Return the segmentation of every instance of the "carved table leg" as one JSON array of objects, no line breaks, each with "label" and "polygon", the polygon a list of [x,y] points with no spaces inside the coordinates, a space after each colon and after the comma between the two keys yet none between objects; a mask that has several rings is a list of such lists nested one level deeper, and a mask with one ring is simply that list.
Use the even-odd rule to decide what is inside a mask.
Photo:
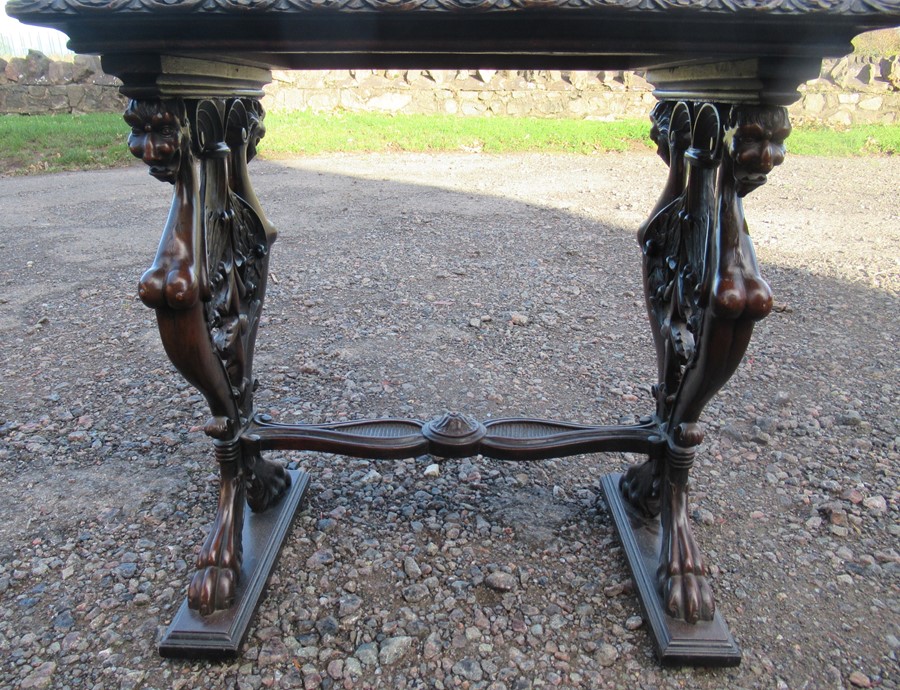
[{"label": "carved table leg", "polygon": [[[654,389],[657,400],[657,417],[668,447],[665,457],[627,470],[618,487],[631,515],[660,516],[655,588],[666,616],[692,624],[717,619],[715,605],[702,556],[693,536],[688,515],[688,476],[697,447],[704,438],[699,419],[705,405],[734,373],[747,348],[755,324],[772,310],[772,292],[760,275],[743,212],[742,197],[766,181],[766,174],[784,160],[784,140],[791,130],[784,107],[736,106],[663,102],[652,112],[653,135],[670,170],[667,185],[648,221],[640,229],[646,302],[657,354],[659,380]],[[723,641],[723,657],[700,663],[736,663],[738,659]],[[621,501],[610,488],[606,485],[608,500]],[[689,655],[704,656],[692,647]]]},{"label": "carved table leg", "polygon": [[187,596],[187,606],[205,616],[234,605],[242,578],[244,506],[246,500],[254,511],[264,511],[279,502],[292,482],[283,467],[245,449],[238,438],[253,416],[252,354],[265,294],[269,248],[276,236],[248,182],[247,165],[263,132],[261,106],[252,99],[214,99],[194,101],[175,99],[130,102],[124,118],[133,129],[128,141],[131,152],[150,166],[150,174],[174,185],[174,197],[155,260],[140,280],[139,295],[146,305],[155,309],[163,346],[178,371],[204,395],[213,414],[204,431],[215,440],[221,478],[218,508],[210,533],[200,551]]}]

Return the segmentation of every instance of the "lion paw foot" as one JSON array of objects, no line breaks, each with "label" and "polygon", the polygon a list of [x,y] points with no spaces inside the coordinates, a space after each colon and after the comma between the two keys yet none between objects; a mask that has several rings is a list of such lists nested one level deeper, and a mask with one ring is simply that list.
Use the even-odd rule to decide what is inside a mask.
[{"label": "lion paw foot", "polygon": [[196,571],[189,586],[188,595],[189,608],[196,610],[202,615],[209,615],[218,610],[223,610],[231,607],[234,603],[238,578],[236,571],[230,568],[225,568],[214,566],[209,566]]},{"label": "lion paw foot", "polygon": [[241,533],[243,525],[243,489],[240,477],[224,478],[220,485],[219,505],[214,523],[197,557],[196,570],[188,590],[188,606],[204,615],[230,607],[233,603],[242,562],[242,548]]},{"label": "lion paw foot", "polygon": [[715,603],[711,588],[706,578],[706,569],[700,552],[692,533],[687,513],[687,486],[669,486],[669,494],[662,518],[663,540],[657,577],[658,585],[668,615],[692,623],[712,620],[715,612]]},{"label": "lion paw foot", "polygon": [[630,467],[622,477],[620,481],[620,491],[629,504],[647,517],[654,517],[660,513],[660,478],[656,461],[648,460],[641,464]]},{"label": "lion paw foot", "polygon": [[664,578],[660,586],[667,614],[674,618],[684,620],[690,623],[694,623],[701,620],[708,621],[713,619],[715,611],[715,605],[712,591],[705,576],[688,573],[684,575],[675,575]]},{"label": "lion paw foot", "polygon": [[278,503],[291,484],[290,474],[279,464],[269,461],[257,456],[250,465],[250,478],[247,489],[247,502],[253,512],[263,512]]}]

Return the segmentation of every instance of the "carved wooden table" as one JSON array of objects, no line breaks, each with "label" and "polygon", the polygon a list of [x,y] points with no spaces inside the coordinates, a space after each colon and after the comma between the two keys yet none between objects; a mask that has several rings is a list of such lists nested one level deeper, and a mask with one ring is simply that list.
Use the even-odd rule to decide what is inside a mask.
[{"label": "carved wooden table", "polygon": [[[212,439],[221,474],[218,510],[196,565],[185,602],[159,648],[164,655],[225,656],[237,654],[309,477],[263,458],[268,449],[311,450],[374,458],[487,456],[507,460],[531,460],[605,451],[627,451],[648,456],[644,463],[603,479],[604,493],[619,532],[660,659],[665,663],[735,665],[741,654],[718,613],[687,512],[689,471],[704,434],[699,419],[705,405],[736,371],[756,323],[772,310],[772,293],[760,274],[744,217],[743,201],[783,159],[790,126],[784,106],[797,99],[796,85],[818,75],[821,58],[849,53],[849,38],[864,30],[900,23],[900,0],[11,0],[7,11],[25,22],[58,28],[68,34],[75,52],[102,54],[104,70],[122,79],[131,152],[148,164],[152,176],[174,185],[174,197],[155,261],[139,282],[141,300],[156,311],[164,349],[181,374],[205,396],[213,415],[204,430]],[[604,427],[534,419],[504,419],[480,423],[455,412],[430,421],[390,419],[319,425],[281,425],[254,413],[253,349],[264,301],[269,253],[276,236],[250,184],[247,167],[264,132],[260,96],[273,68],[350,68],[645,69],[659,101],[651,114],[652,136],[670,172],[658,202],[638,231],[646,304],[658,361],[655,410],[637,425]]]}]

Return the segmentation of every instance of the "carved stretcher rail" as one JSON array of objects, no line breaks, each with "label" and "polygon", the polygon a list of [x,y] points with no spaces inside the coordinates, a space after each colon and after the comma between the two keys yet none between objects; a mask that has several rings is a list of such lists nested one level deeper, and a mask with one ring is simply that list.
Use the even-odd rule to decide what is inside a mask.
[{"label": "carved stretcher rail", "polygon": [[482,424],[457,413],[450,413],[426,423],[416,420],[384,419],[315,425],[278,425],[265,415],[256,417],[241,437],[242,444],[252,452],[267,450],[307,450],[370,458],[394,459],[415,457],[427,454],[445,458],[459,458],[479,455],[502,460],[537,460],[600,452],[634,452],[656,457],[663,456],[666,441],[652,417],[632,426],[590,426],[536,419],[516,418],[491,420]]}]

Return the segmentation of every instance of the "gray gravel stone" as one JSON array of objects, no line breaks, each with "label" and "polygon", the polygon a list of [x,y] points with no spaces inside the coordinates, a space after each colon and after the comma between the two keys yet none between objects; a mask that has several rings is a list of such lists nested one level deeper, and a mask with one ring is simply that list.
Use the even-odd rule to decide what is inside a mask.
[{"label": "gray gravel stone", "polygon": [[499,571],[497,571],[488,575],[484,580],[486,585],[492,589],[503,592],[509,592],[516,588],[517,582],[516,578],[512,574]]},{"label": "gray gravel stone", "polygon": [[385,666],[393,665],[399,661],[411,650],[414,641],[412,637],[406,636],[389,637],[381,643],[381,647],[378,658],[381,664]]},{"label": "gray gravel stone", "polygon": [[364,643],[357,648],[354,655],[363,666],[373,666],[377,664],[379,651],[377,643]]},{"label": "gray gravel stone", "polygon": [[484,674],[481,666],[477,660],[472,658],[464,658],[453,665],[451,670],[453,674],[473,682],[480,682],[483,678]]},{"label": "gray gravel stone", "polygon": [[595,658],[600,665],[606,667],[612,666],[617,660],[619,656],[618,650],[613,646],[607,643],[601,643],[598,647],[595,653]]}]

